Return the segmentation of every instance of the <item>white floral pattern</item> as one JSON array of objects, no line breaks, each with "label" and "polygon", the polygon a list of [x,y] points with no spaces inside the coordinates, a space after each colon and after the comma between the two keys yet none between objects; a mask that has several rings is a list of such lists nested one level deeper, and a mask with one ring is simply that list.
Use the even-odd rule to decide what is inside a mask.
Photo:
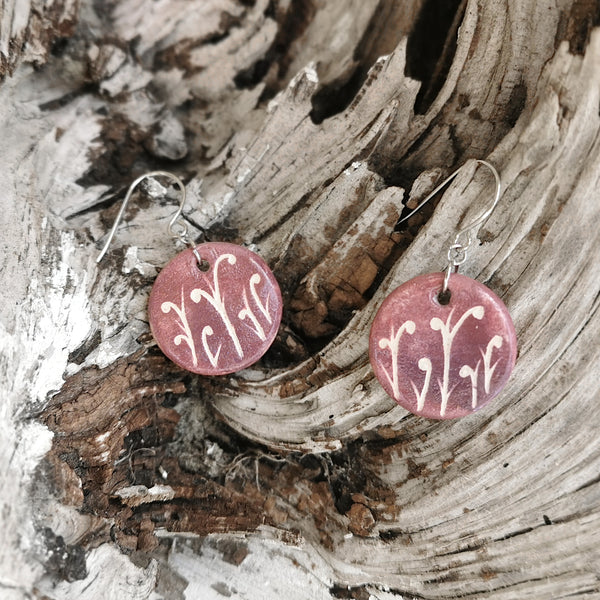
[{"label": "white floral pattern", "polygon": [[172,310],[176,313],[179,318],[179,327],[185,332],[176,336],[173,341],[176,346],[179,346],[182,342],[186,342],[190,349],[192,356],[194,366],[197,366],[197,356],[193,338],[186,315],[183,287],[181,293],[181,306],[178,306],[172,302],[163,302],[161,305],[161,309],[163,313],[167,314]]},{"label": "white floral pattern", "polygon": [[[449,401],[456,386],[450,388],[452,364],[452,349],[455,338],[467,320],[471,318],[480,321],[484,318],[485,310],[483,306],[477,305],[467,309],[452,325],[455,309],[451,310],[445,322],[436,316],[429,321],[429,328],[441,334],[441,346],[443,353],[443,364],[441,377],[435,378],[440,394],[440,417],[445,417]],[[503,337],[495,334],[484,349],[480,348],[481,358],[474,366],[462,365],[459,370],[460,378],[470,378],[471,388],[471,405],[473,409],[477,408],[479,391],[479,377],[483,363],[483,380],[485,392],[489,394],[493,375],[499,361],[492,364],[492,357],[494,350],[503,347]],[[391,372],[383,368],[384,373],[391,387],[393,397],[400,402],[401,398],[398,362],[401,351],[400,343],[404,332],[412,336],[417,332],[415,321],[405,320],[397,331],[392,323],[389,337],[380,337],[378,345],[381,350],[390,350]],[[420,389],[414,381],[410,381],[417,404],[417,412],[422,412],[430,389],[433,373],[433,363],[430,356],[422,356],[418,361],[417,366],[425,375]]]},{"label": "white floral pattern", "polygon": [[[220,272],[226,265],[235,266],[238,258],[229,252],[218,256],[212,265],[212,280],[205,278],[203,287],[194,287],[189,293],[189,298],[196,304],[200,304],[204,301],[217,314],[224,326],[226,338],[221,335],[216,339],[213,326],[207,324],[202,328],[199,340],[195,340],[189,321],[190,317],[185,305],[185,287],[181,287],[181,302],[180,306],[170,301],[163,302],[160,306],[163,313],[167,314],[173,311],[177,318],[177,323],[182,332],[173,338],[173,343],[179,347],[183,341],[189,347],[194,367],[198,366],[199,358],[197,351],[200,347],[204,355],[213,368],[219,368],[225,340],[229,338],[239,359],[244,359],[244,350],[240,336],[242,327],[250,331],[262,342],[266,341],[267,335],[265,328],[273,324],[274,317],[269,308],[269,298],[268,291],[265,299],[260,298],[269,288],[259,288],[263,280],[259,272],[252,272],[246,283],[240,281],[240,289],[234,292],[239,295],[236,302],[232,302],[232,298],[227,298],[221,286]],[[243,307],[230,315],[232,305],[239,305],[239,297],[243,302]],[[258,271],[262,268],[253,260],[249,261]]]}]

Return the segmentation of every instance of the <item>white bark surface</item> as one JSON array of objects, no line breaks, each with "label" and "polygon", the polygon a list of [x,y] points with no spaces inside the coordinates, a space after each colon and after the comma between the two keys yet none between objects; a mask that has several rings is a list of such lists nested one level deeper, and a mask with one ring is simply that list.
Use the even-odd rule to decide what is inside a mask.
[{"label": "white bark surface", "polygon": [[[0,598],[19,599],[340,598],[600,598],[600,443],[598,439],[600,248],[598,187],[600,170],[600,29],[592,29],[595,12],[581,3],[510,0],[499,3],[466,1],[447,19],[443,55],[426,81],[417,82],[420,14],[433,19],[428,3],[350,2],[127,0],[100,8],[94,3],[4,4],[0,23],[0,153],[3,309],[0,313],[0,528]],[[368,365],[368,330],[377,308],[394,287],[416,275],[441,269],[456,228],[480,212],[493,191],[487,174],[469,163],[435,207],[398,235],[391,232],[405,202],[416,202],[444,175],[471,158],[487,158],[500,172],[504,193],[462,271],[500,294],[513,316],[519,341],[518,366],[501,396],[482,412],[455,422],[432,422],[409,415],[385,395]],[[272,355],[251,369],[216,381],[187,376],[161,357],[149,335],[145,307],[152,280],[178,249],[164,232],[176,199],[137,199],[104,264],[94,260],[127,185],[142,171],[169,168],[190,182],[186,218],[192,231],[251,245],[272,266],[284,293],[286,316]]]}]

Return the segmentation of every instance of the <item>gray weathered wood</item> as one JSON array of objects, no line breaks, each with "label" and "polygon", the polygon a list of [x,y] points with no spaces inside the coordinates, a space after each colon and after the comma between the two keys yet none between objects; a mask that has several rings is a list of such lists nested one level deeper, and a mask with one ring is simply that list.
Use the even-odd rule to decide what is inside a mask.
[{"label": "gray weathered wood", "polygon": [[[598,414],[600,252],[598,186],[600,159],[600,35],[594,3],[464,0],[446,14],[430,2],[351,2],[126,0],[113,5],[54,3],[52,10],[8,1],[0,17],[1,57],[0,118],[3,251],[0,266],[4,302],[0,317],[0,475],[1,503],[0,589],[2,598],[262,598],[536,598],[600,598],[600,510]],[[492,193],[492,181],[468,159],[487,158],[500,172],[504,191],[499,206],[483,228],[463,270],[501,295],[515,320],[520,349],[516,370],[502,395],[480,414],[455,422],[431,422],[408,414],[389,399],[375,381],[367,359],[369,325],[377,308],[392,288],[418,274],[441,269],[455,229],[481,211]],[[161,356],[149,334],[144,307],[154,278],[177,250],[165,232],[176,198],[137,198],[104,263],[94,261],[127,185],[142,171],[169,168],[190,182],[186,217],[193,233],[248,244],[272,265],[284,292],[285,321],[271,353],[249,370],[214,381],[188,376]],[[398,234],[391,233],[404,203],[415,203],[446,174],[463,163],[467,166],[439,201]]]}]

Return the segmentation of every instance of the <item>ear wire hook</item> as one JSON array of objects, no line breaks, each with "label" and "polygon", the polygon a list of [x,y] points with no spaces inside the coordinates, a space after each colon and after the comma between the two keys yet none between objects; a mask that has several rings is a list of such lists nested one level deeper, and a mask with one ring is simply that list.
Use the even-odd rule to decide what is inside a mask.
[{"label": "ear wire hook", "polygon": [[[105,255],[120,223],[129,201],[134,191],[139,184],[146,179],[160,176],[168,178],[176,184],[181,192],[181,200],[178,208],[168,225],[168,231],[172,238],[180,240],[190,247],[194,247],[187,233],[187,225],[182,221],[177,222],[182,213],[186,198],[186,189],[184,183],[175,175],[169,172],[163,171],[153,171],[144,174],[135,179],[130,186],[127,192],[115,221],[109,234],[104,246],[96,260],[98,264]],[[201,259],[195,250],[196,257],[201,263]],[[175,229],[175,224],[180,228],[177,232]]]},{"label": "ear wire hook", "polygon": [[[497,171],[489,162],[480,159],[476,159],[476,163],[486,166],[492,173],[494,177],[496,186],[495,196],[493,201],[489,206],[476,220],[459,230],[455,237],[454,242],[447,251],[448,267],[447,267],[443,285],[442,294],[448,293],[448,285],[451,273],[457,271],[459,266],[466,262],[468,250],[473,243],[473,234],[489,217],[495,208],[500,198],[501,192],[501,184],[499,175]],[[420,209],[443,188],[457,176],[465,167],[464,164],[450,175],[441,183],[405,217],[399,220],[397,225],[407,220]],[[466,234],[467,236],[466,243],[461,243],[460,240]]]}]

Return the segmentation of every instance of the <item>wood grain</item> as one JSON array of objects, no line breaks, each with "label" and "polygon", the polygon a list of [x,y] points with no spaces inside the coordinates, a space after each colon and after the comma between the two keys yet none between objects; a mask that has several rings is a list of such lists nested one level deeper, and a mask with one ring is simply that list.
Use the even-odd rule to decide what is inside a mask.
[{"label": "wood grain", "polygon": [[39,66],[43,65],[48,59],[50,52],[60,53],[64,40],[73,34],[75,28],[79,7],[79,0],[59,0],[55,2],[47,3],[37,0],[29,2],[8,1],[3,3],[0,13],[0,79],[13,74],[17,66],[21,61]]},{"label": "wood grain", "polygon": [[[600,19],[596,3],[530,0],[433,2],[255,0],[165,1],[129,0],[117,3],[54,3],[52,9],[6,3],[0,19],[0,116],[3,251],[0,266],[4,302],[1,314],[0,525],[6,534],[0,550],[1,598],[172,599],[199,597],[288,598],[600,598],[598,389],[600,320],[599,203],[595,201],[600,161]],[[513,376],[501,396],[480,413],[456,422],[433,422],[408,414],[384,394],[367,363],[368,331],[374,314],[389,291],[413,276],[441,269],[456,229],[483,210],[494,184],[472,158],[486,158],[499,170],[504,194],[461,271],[489,286],[506,302],[516,326],[520,353]],[[137,195],[104,263],[93,262],[127,186],[139,173],[156,168],[172,170],[188,182],[189,198],[185,214],[192,235],[246,244],[271,264],[284,293],[284,323],[272,348],[258,365],[230,377],[207,379],[188,374],[164,359],[149,334],[145,306],[154,277],[178,250],[164,230],[178,200],[173,193]],[[465,168],[443,195],[397,232],[393,228],[405,204],[413,206],[446,175],[462,164]]]}]

